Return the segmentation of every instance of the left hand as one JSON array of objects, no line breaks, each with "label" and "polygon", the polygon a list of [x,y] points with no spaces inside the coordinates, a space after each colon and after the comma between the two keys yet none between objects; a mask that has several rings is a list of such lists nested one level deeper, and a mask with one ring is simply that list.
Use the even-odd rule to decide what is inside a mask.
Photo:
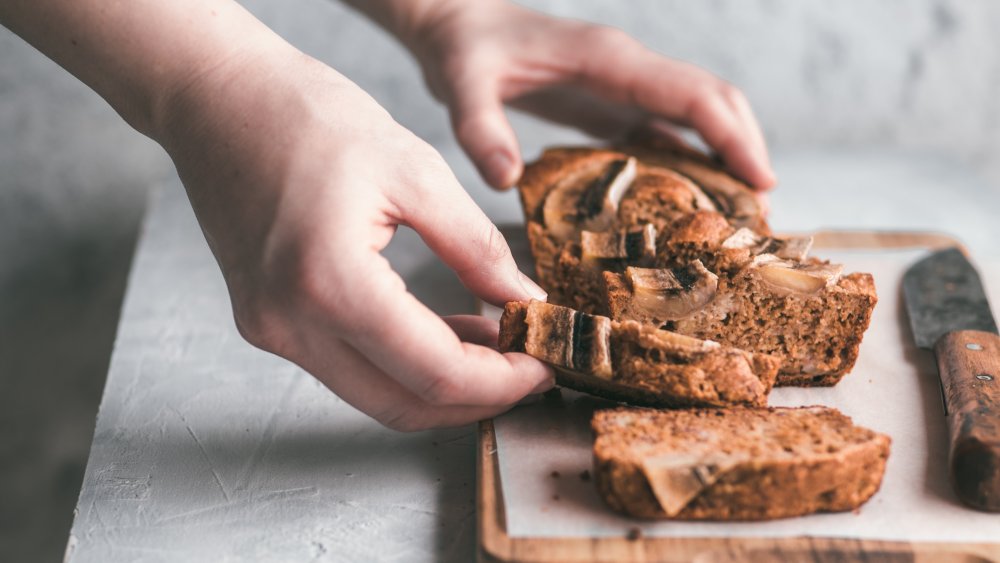
[{"label": "left hand", "polygon": [[408,28],[396,31],[418,59],[432,93],[448,106],[455,134],[488,183],[497,188],[510,187],[520,176],[523,166],[516,137],[504,113],[505,103],[552,121],[571,125],[599,138],[616,138],[641,127],[663,130],[666,123],[692,127],[723,160],[729,170],[759,189],[767,189],[775,183],[762,133],[746,99],[738,89],[701,68],[657,54],[618,29],[578,21],[555,18],[500,0],[478,0],[474,2],[424,1],[421,11],[407,20]]}]

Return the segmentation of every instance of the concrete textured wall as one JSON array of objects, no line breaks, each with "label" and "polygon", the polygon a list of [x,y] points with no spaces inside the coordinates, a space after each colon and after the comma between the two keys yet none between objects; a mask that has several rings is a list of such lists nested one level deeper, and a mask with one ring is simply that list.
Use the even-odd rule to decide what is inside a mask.
[{"label": "concrete textured wall", "polygon": [[[158,146],[129,129],[102,100],[12,34],[0,30],[0,474],[0,560],[57,560],[61,554],[85,460],[122,292],[147,188],[172,175],[172,167]],[[1000,42],[993,31],[1000,17],[1000,3],[983,0],[707,0],[696,2],[673,0],[531,0],[524,4],[556,14],[601,22],[625,29],[658,51],[702,65],[745,89],[775,150],[792,147],[895,147],[940,153],[970,164],[994,182],[1000,181],[1000,164],[990,160],[1000,147]],[[245,0],[245,5],[299,48],[333,65],[373,94],[399,121],[439,148],[468,189],[497,220],[517,220],[513,196],[489,193],[452,139],[444,111],[426,93],[417,70],[403,50],[371,24],[337,4],[319,0]],[[583,140],[577,133],[514,116],[525,153],[530,157],[546,144]]]}]

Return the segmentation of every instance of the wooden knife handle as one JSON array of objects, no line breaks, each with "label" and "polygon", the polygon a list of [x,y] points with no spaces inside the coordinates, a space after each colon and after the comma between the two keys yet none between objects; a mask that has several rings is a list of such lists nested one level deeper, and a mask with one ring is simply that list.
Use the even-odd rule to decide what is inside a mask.
[{"label": "wooden knife handle", "polygon": [[961,500],[968,505],[981,510],[1000,512],[1000,335],[978,331],[956,331],[945,335],[935,344],[935,353],[938,363],[950,431],[949,473],[953,488]]}]

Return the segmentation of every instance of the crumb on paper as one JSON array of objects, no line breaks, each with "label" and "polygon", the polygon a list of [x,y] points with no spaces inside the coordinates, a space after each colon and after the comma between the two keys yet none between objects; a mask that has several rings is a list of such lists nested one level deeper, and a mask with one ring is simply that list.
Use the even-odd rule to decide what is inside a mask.
[{"label": "crumb on paper", "polygon": [[637,527],[633,527],[628,530],[626,537],[627,541],[635,541],[641,539],[643,535],[641,529]]},{"label": "crumb on paper", "polygon": [[554,478],[552,479],[556,479],[560,478],[560,474],[559,471],[555,470],[554,470],[550,473],[550,477]]},{"label": "crumb on paper", "polygon": [[585,482],[589,482],[591,479],[591,474],[589,469],[584,469],[579,475],[580,479]]}]

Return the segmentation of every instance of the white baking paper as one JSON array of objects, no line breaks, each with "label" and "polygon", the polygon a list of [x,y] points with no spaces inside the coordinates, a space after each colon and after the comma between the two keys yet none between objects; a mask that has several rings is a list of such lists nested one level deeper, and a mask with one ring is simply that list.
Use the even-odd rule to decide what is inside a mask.
[{"label": "white baking paper", "polygon": [[[760,523],[647,522],[616,515],[599,499],[592,480],[583,480],[581,473],[591,468],[590,415],[599,400],[563,389],[562,400],[541,399],[518,407],[495,420],[500,475],[508,534],[513,537],[595,537],[622,536],[638,526],[645,537],[783,537],[806,536],[960,542],[1000,542],[1000,515],[979,512],[963,507],[952,493],[946,478],[947,435],[936,367],[932,354],[914,347],[900,295],[901,278],[906,267],[927,251],[821,251],[822,256],[846,264],[846,271],[866,271],[874,274],[879,299],[855,369],[833,388],[778,388],[773,391],[769,404],[779,406],[820,404],[836,407],[853,418],[855,422],[891,436],[892,448],[881,490],[857,512],[822,514]],[[992,303],[1000,303],[1000,263],[979,263]],[[497,310],[483,312],[498,316]],[[524,251],[516,244],[515,253]]]}]

